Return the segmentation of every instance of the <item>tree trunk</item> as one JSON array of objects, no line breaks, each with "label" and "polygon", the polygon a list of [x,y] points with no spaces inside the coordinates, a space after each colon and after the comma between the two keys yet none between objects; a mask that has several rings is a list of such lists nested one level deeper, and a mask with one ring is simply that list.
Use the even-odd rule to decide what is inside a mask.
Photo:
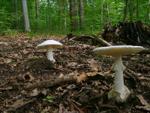
[{"label": "tree trunk", "polygon": [[147,13],[148,17],[148,23],[150,20],[150,0],[148,2],[148,6],[147,11],[148,9]]},{"label": "tree trunk", "polygon": [[58,14],[59,18],[59,30],[63,31],[61,30],[66,31],[66,26],[67,28],[66,23],[66,7],[67,3],[66,2],[68,1],[64,0],[57,0],[59,8]]},{"label": "tree trunk", "polygon": [[39,0],[35,0],[35,16],[37,20],[39,17]]},{"label": "tree trunk", "polygon": [[39,0],[35,0],[35,13],[36,25],[35,24],[36,28],[35,26],[37,32],[38,28],[39,30],[39,23],[38,25],[39,21],[38,23],[39,19]]},{"label": "tree trunk", "polygon": [[129,8],[129,13],[130,21],[134,20],[133,19],[133,14],[134,16],[133,11],[133,0],[129,0],[128,4]]},{"label": "tree trunk", "polygon": [[71,29],[70,27],[71,33],[73,31],[77,31],[78,27],[78,22],[77,15],[78,17],[77,13],[78,9],[77,4],[77,0],[69,0],[70,14],[70,25]]},{"label": "tree trunk", "polygon": [[15,24],[14,24],[16,29],[18,29],[19,22],[18,21],[18,0],[14,0],[14,6],[15,18]]},{"label": "tree trunk", "polygon": [[100,13],[101,11],[101,25],[103,26],[104,25],[103,22],[103,16],[104,16],[103,12],[103,8],[104,0],[101,0]]},{"label": "tree trunk", "polygon": [[136,18],[138,21],[139,15],[139,0],[136,0]]},{"label": "tree trunk", "polygon": [[52,26],[51,23],[50,19],[51,21],[50,13],[50,9],[51,11],[50,6],[50,0],[47,0],[47,4],[46,13],[47,11],[46,16],[46,21],[47,31],[48,33],[51,29],[50,25],[51,26]]},{"label": "tree trunk", "polygon": [[30,32],[31,31],[30,26],[28,14],[27,1],[26,0],[22,0],[22,6],[23,10],[24,24],[25,30],[26,32]]},{"label": "tree trunk", "polygon": [[124,0],[125,3],[124,10],[123,22],[126,21],[127,15],[128,4],[128,0]]},{"label": "tree trunk", "polygon": [[80,30],[84,29],[84,0],[79,0],[79,22]]},{"label": "tree trunk", "polygon": [[102,8],[103,6],[102,12],[103,10],[103,21],[104,25],[108,24],[109,22],[109,12],[107,0],[105,0],[103,1],[103,5]]}]

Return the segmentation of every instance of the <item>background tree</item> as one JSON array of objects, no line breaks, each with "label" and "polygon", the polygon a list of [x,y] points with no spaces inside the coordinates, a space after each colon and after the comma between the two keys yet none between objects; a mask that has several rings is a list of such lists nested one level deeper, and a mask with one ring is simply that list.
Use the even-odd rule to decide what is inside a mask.
[{"label": "background tree", "polygon": [[73,31],[77,31],[78,27],[78,17],[77,19],[78,13],[78,1],[76,0],[69,0],[69,4],[70,14],[70,27],[71,33]]},{"label": "background tree", "polygon": [[39,4],[40,5],[39,1],[40,2],[39,0],[35,0],[35,13],[36,25],[37,31],[39,26],[38,24],[40,23],[38,23],[39,19],[39,13],[40,15],[39,9],[40,11],[39,7],[40,8]]},{"label": "background tree", "polygon": [[83,30],[84,28],[84,0],[79,0],[79,22],[80,30]]},{"label": "background tree", "polygon": [[30,25],[29,21],[28,12],[27,1],[26,0],[22,0],[22,8],[24,20],[24,23],[25,31],[30,32],[31,30],[30,29]]},{"label": "background tree", "polygon": [[[70,32],[81,33],[96,33],[101,31],[103,27],[106,23],[115,24],[121,21],[134,21],[132,22],[139,20],[147,24],[150,24],[150,1],[148,0],[1,0],[0,3],[0,17],[1,15],[0,22],[0,29],[1,29],[0,33],[12,32],[16,31],[19,32],[24,30],[25,25],[28,30],[32,29],[32,32],[39,33],[46,33],[65,34]],[[24,1],[27,1],[26,6],[28,6],[24,9]],[[24,21],[22,21],[26,19],[26,23],[24,26]],[[22,9],[25,11],[23,14]],[[24,10],[26,10],[27,7],[28,12]],[[24,14],[27,12],[29,14]],[[26,16],[25,15],[28,15],[28,17]]]},{"label": "background tree", "polygon": [[30,26],[28,14],[27,1],[26,0],[22,0],[22,5],[23,11],[24,23],[25,31],[30,32],[31,30],[30,31]]}]

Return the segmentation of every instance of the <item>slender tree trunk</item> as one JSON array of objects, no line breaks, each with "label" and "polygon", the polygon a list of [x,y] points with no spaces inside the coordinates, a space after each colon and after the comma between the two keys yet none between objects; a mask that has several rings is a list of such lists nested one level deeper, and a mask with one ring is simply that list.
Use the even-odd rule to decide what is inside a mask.
[{"label": "slender tree trunk", "polygon": [[109,12],[108,1],[106,0],[106,17],[107,23],[110,23]]},{"label": "slender tree trunk", "polygon": [[35,16],[37,20],[39,17],[39,0],[35,0]]},{"label": "slender tree trunk", "polygon": [[62,26],[65,32],[66,30],[67,32],[67,22],[68,8],[65,6],[69,6],[68,1],[69,0],[64,0],[63,7],[63,26]]},{"label": "slender tree trunk", "polygon": [[77,15],[78,17],[77,13],[78,9],[77,11],[77,0],[69,0],[70,14],[70,20],[71,32],[74,31],[76,31],[78,28],[78,24]]},{"label": "slender tree trunk", "polygon": [[58,25],[59,29],[59,30],[63,31],[61,30],[65,31],[66,29],[66,24],[65,26],[66,22],[65,24],[66,15],[65,17],[66,12],[66,8],[65,10],[66,4],[66,0],[57,0],[59,8],[58,17],[59,15],[59,27]]},{"label": "slender tree trunk", "polygon": [[101,21],[102,27],[104,25],[103,20],[104,16],[103,18],[104,14],[103,13],[103,8],[104,0],[101,0],[101,9],[100,7],[101,11]]},{"label": "slender tree trunk", "polygon": [[39,28],[39,24],[38,26],[39,21],[38,23],[39,17],[39,0],[35,0],[35,15],[36,23],[35,27],[36,25],[36,30],[40,29]]},{"label": "slender tree trunk", "polygon": [[136,18],[138,21],[139,15],[139,0],[136,0]]},{"label": "slender tree trunk", "polygon": [[84,29],[84,0],[79,0],[79,22],[80,30]]},{"label": "slender tree trunk", "polygon": [[109,21],[109,12],[108,7],[107,0],[105,0],[103,1],[103,5],[102,8],[103,6],[102,12],[103,10],[103,21],[104,25],[108,23]]},{"label": "slender tree trunk", "polygon": [[47,11],[46,16],[46,22],[47,26],[46,24],[48,32],[50,29],[51,31],[50,26],[51,26],[50,17],[50,0],[47,0],[47,9],[46,13]]},{"label": "slender tree trunk", "polygon": [[14,7],[15,17],[16,21],[15,22],[15,28],[18,29],[19,22],[18,21],[18,0],[14,0]]},{"label": "slender tree trunk", "polygon": [[74,31],[73,23],[74,25],[73,18],[73,0],[69,0],[69,9],[70,21],[70,28],[71,32]]},{"label": "slender tree trunk", "polygon": [[133,0],[129,0],[129,5],[128,3],[129,9],[129,13],[130,21],[134,20],[133,19],[133,14],[134,16],[133,11]]},{"label": "slender tree trunk", "polygon": [[63,7],[63,25],[64,31],[67,31],[67,20],[68,8],[65,6],[68,6],[68,2],[67,1],[69,0],[64,0]]},{"label": "slender tree trunk", "polygon": [[126,21],[127,15],[128,4],[128,0],[124,0],[125,3],[124,10],[123,22]]},{"label": "slender tree trunk", "polygon": [[148,2],[148,6],[147,11],[148,9],[147,13],[148,17],[148,21],[150,21],[150,0]]},{"label": "slender tree trunk", "polygon": [[30,32],[31,31],[30,26],[28,14],[27,1],[26,0],[22,0],[22,6],[23,10],[24,24],[25,30],[26,32]]}]

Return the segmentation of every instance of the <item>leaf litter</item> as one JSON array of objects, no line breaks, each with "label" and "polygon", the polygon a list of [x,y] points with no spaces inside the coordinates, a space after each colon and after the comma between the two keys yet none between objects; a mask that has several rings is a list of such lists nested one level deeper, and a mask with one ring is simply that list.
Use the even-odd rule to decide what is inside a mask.
[{"label": "leaf litter", "polygon": [[113,83],[113,73],[111,70],[111,65],[113,61],[110,57],[97,57],[92,51],[96,46],[83,43],[73,40],[61,40],[65,46],[61,49],[54,52],[54,56],[57,62],[54,64],[48,61],[45,54],[46,51],[36,49],[36,45],[47,39],[30,39],[25,36],[20,37],[22,38],[10,38],[0,37],[0,112],[5,113],[9,112],[22,113],[89,113],[142,113],[149,112],[150,100],[149,98],[150,94],[150,84],[149,86],[150,78],[150,55],[145,53],[145,54],[130,55],[123,57],[125,64],[127,68],[125,72],[125,83],[130,89],[132,93],[127,102],[123,104],[119,104],[107,99],[107,94],[111,87]]}]

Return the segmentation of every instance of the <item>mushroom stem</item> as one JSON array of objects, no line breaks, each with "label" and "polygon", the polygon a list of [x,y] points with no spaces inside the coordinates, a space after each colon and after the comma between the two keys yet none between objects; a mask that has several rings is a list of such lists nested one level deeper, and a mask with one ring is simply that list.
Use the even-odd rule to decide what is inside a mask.
[{"label": "mushroom stem", "polygon": [[123,72],[125,69],[125,67],[122,62],[122,57],[120,56],[121,57],[116,57],[115,62],[113,66],[113,70],[115,71],[114,86],[115,91],[119,92],[121,94],[122,91],[123,93],[124,89],[124,83]]},{"label": "mushroom stem", "polygon": [[54,64],[55,60],[53,56],[53,49],[49,49],[47,52],[47,56],[48,60],[52,61]]},{"label": "mushroom stem", "polygon": [[114,98],[117,100],[115,101],[121,102],[125,101],[128,97],[130,93],[130,92],[126,86],[124,84],[123,72],[125,69],[125,67],[122,62],[122,58],[123,57],[120,56],[116,57],[113,67],[113,69],[115,72],[114,85],[108,96],[110,98]]}]

